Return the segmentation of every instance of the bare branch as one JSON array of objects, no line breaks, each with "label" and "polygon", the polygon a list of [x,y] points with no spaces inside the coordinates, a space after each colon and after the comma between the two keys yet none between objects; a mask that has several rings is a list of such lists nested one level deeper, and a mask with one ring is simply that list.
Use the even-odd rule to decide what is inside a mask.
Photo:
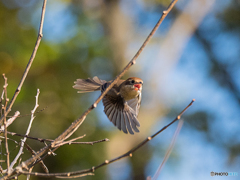
[{"label": "bare branch", "polygon": [[[149,41],[150,39],[156,31],[158,27],[159,27],[163,20],[167,15],[173,7],[176,4],[177,0],[173,0],[172,2],[167,9],[167,10],[162,13],[162,15],[157,23],[145,41],[141,47],[133,58],[123,70],[108,87],[99,97],[82,115],[81,117],[80,117],[72,123],[68,129],[64,131],[61,135],[56,138],[54,142],[53,142],[48,146],[43,148],[39,151],[37,155],[40,156],[44,155],[50,148],[54,148],[56,144],[57,144],[65,140],[71,136],[78,128],[83,122],[88,114],[95,108],[100,101],[105,95],[116,83],[126,72],[133,64],[135,64],[137,58],[143,50],[146,45]],[[25,165],[29,165],[35,161],[36,159],[36,157],[34,156],[26,161],[25,160]]]},{"label": "bare branch", "polygon": [[[46,139],[42,138],[32,137],[27,135],[19,134],[14,132],[10,132],[8,131],[7,133],[13,136],[17,136],[24,137],[34,140],[36,140],[40,142],[45,142],[45,141],[49,142],[53,142],[55,140],[50,139]],[[0,134],[2,131],[3,130],[0,130]]]},{"label": "bare branch", "polygon": [[[47,167],[44,163],[42,159],[41,161],[40,157],[38,160],[40,160],[40,164],[42,168],[45,172],[45,173],[49,173],[49,171]],[[25,145],[27,149],[31,152],[32,155],[36,155],[36,153],[27,143],[23,144]]]},{"label": "bare branch", "polygon": [[[29,170],[29,172],[32,172],[33,167],[32,166]],[[30,175],[27,175],[27,180],[30,180]]]},{"label": "bare branch", "polygon": [[95,175],[92,173],[85,173],[87,174],[83,174],[69,177],[65,176],[56,176],[56,178],[63,178],[67,179],[72,178],[70,179],[75,178],[77,178],[91,175]]},{"label": "bare branch", "polygon": [[64,179],[73,178],[77,178],[86,176],[91,175],[95,175],[92,173],[84,173],[73,176],[72,177],[70,173],[51,173],[47,174],[43,173],[33,173],[25,171],[21,171],[20,173],[26,175],[31,175],[35,176],[48,178],[52,177],[57,178],[66,178]]},{"label": "bare branch", "polygon": [[[6,124],[6,128],[7,127],[12,124],[17,117],[19,117],[20,113],[19,111],[16,111],[14,115],[15,116],[13,116],[7,120]],[[0,131],[4,131],[4,127],[3,124],[0,128]]]},{"label": "bare branch", "polygon": [[[172,151],[173,147],[175,144],[177,137],[178,136],[184,122],[185,121],[181,120],[179,122],[176,130],[173,137],[168,149],[160,166],[158,168],[152,179],[153,180],[157,180],[157,179],[159,175],[161,170],[165,164],[169,157]],[[151,179],[152,178],[148,179],[151,180]]]},{"label": "bare branch", "polygon": [[10,167],[10,157],[8,145],[7,129],[6,114],[7,116],[6,112],[6,108],[9,100],[7,97],[7,85],[8,87],[7,80],[7,76],[6,78],[5,74],[3,74],[4,82],[5,82],[3,86],[3,90],[5,98],[5,103],[3,109],[3,116],[4,120],[3,118],[4,122],[3,121],[4,125],[4,132],[5,140],[5,144],[7,159],[7,172],[9,175],[10,170],[9,165]]},{"label": "bare branch", "polygon": [[[104,139],[99,140],[90,142],[73,142],[80,138],[85,137],[85,135],[84,135],[82,136],[81,136],[76,139],[77,138],[67,141],[63,141],[61,145],[59,144],[57,144],[57,146],[61,146],[67,144],[80,144],[93,145],[93,144],[102,142],[106,141],[110,141],[110,140],[106,138]],[[7,133],[13,136],[16,136],[25,137],[29,139],[36,140],[40,142],[52,142],[55,140],[49,139],[39,138],[26,135],[20,134],[14,132],[10,132],[8,131]],[[0,133],[4,131],[2,130],[0,130]]]},{"label": "bare branch", "polygon": [[30,173],[21,169],[21,171],[19,171],[21,174],[37,176],[42,177],[59,177],[57,176],[66,177],[70,177],[68,178],[74,177],[77,175],[79,175],[93,172],[97,169],[114,162],[127,157],[132,157],[132,155],[135,151],[139,149],[149,141],[166,129],[175,122],[180,119],[183,113],[192,105],[195,100],[193,99],[189,105],[171,122],[167,125],[151,136],[150,136],[133,148],[124,154],[120,156],[110,160],[105,160],[104,163],[101,164],[92,168],[78,171],[63,173],[48,173],[50,174],[42,173],[38,173],[36,172]]},{"label": "bare branch", "polygon": [[[7,107],[5,116],[7,116],[9,112],[10,112],[13,105],[17,97],[21,90],[23,84],[27,76],[32,64],[34,60],[39,46],[42,38],[43,36],[42,32],[44,19],[46,8],[46,6],[47,0],[44,0],[43,4],[42,9],[41,19],[39,29],[37,40],[35,44],[35,46],[31,56],[27,65],[25,71],[15,92],[8,107]],[[2,116],[0,119],[0,125],[3,121],[4,117]]]},{"label": "bare branch", "polygon": [[82,136],[80,136],[76,138],[69,140],[70,141],[61,142],[58,144],[55,145],[57,146],[61,146],[66,144],[70,144],[69,145],[73,143],[75,141],[79,139],[81,139],[86,136],[85,134]]},{"label": "bare branch", "polygon": [[[19,115],[16,117],[20,117],[31,116],[31,112],[30,114]],[[44,108],[40,110],[35,112],[35,114],[39,113],[45,110],[47,107]],[[10,117],[10,118],[14,116],[7,116],[5,117]]]},{"label": "bare branch", "polygon": [[[23,162],[12,171],[11,174],[7,175],[8,176],[2,177],[5,179],[17,173],[22,172],[26,172],[22,170],[24,169],[28,169],[31,164],[35,162],[38,158],[46,154],[49,150],[54,149],[54,150],[58,148],[57,144],[64,142],[64,140],[68,139],[78,128],[83,122],[88,114],[92,111],[106,94],[117,82],[127,71],[130,67],[136,63],[136,60],[147,44],[160,25],[167,15],[171,10],[178,0],[173,0],[169,6],[166,11],[163,11],[162,15],[157,23],[140,48],[136,54],[132,59],[122,71],[112,82],[108,87],[98,98],[80,117],[76,120],[60,135],[51,143],[40,150],[31,158]],[[46,0],[44,0],[44,3],[42,13],[42,18],[39,31],[39,35],[37,41],[34,51],[35,52],[34,56],[30,58],[30,60],[23,77],[19,85],[20,88],[17,88],[17,89],[7,110],[7,113],[10,112],[11,107],[17,96],[25,79],[36,53],[35,49],[37,49],[39,45],[39,43],[41,39],[41,32],[43,20],[46,4]],[[76,173],[70,175],[73,175],[84,174],[88,172],[93,172],[95,168],[96,169],[106,164],[112,163],[113,162],[124,157],[131,156],[134,151],[135,151],[143,145],[152,138],[161,132],[162,131],[160,131],[147,139],[147,141],[142,143],[137,147],[133,149],[127,153],[122,156],[117,158],[110,161],[104,161],[106,162],[89,170],[84,170],[80,172],[82,173]],[[175,121],[168,125],[169,126],[175,122]],[[168,127],[164,127],[165,129]],[[31,174],[33,173],[29,173],[27,174]],[[35,175],[34,172],[33,175]],[[63,175],[58,175],[61,176]]]},{"label": "bare branch", "polygon": [[80,144],[93,145],[93,144],[103,142],[110,141],[110,140],[106,138],[104,139],[90,142],[77,142],[69,141],[63,142],[59,145],[57,146],[61,146],[67,144],[69,145],[74,144]]},{"label": "bare branch", "polygon": [[163,12],[159,20],[144,42],[138,51],[132,59],[127,65],[120,73],[112,82],[106,89],[92,105],[83,113],[81,117],[80,117],[72,123],[72,125],[57,138],[56,137],[56,142],[53,143],[53,147],[58,141],[62,141],[70,137],[78,128],[83,122],[88,114],[95,108],[97,107],[97,105],[101,100],[107,93],[117,82],[128,70],[130,67],[136,63],[136,60],[152,37],[160,25],[167,15],[171,10],[174,6],[178,0],[173,0],[167,9],[168,10],[163,11]]},{"label": "bare branch", "polygon": [[[34,114],[36,110],[39,105],[38,103],[38,99],[40,92],[39,88],[38,90],[37,88],[37,95],[35,96],[36,98],[36,103],[34,108],[31,112],[32,116],[31,114],[31,118],[29,124],[29,125],[25,134],[27,137],[30,132],[30,128],[31,130],[32,123],[35,117],[34,118]],[[10,166],[10,168],[11,170],[19,158],[21,156],[23,152],[24,144],[26,142],[27,138],[25,136],[24,138],[21,142],[19,151],[17,155],[13,161],[12,162]]]},{"label": "bare branch", "polygon": [[95,169],[99,168],[105,165],[116,161],[129,156],[132,157],[132,153],[133,153],[144,145],[149,141],[153,139],[156,136],[166,129],[175,122],[180,119],[183,113],[192,105],[195,100],[194,98],[189,105],[177,116],[174,120],[167,125],[165,126],[160,130],[151,136],[150,136],[136,146],[126,153],[118,157],[108,161],[109,160],[107,160],[103,163],[95,167],[92,167]]}]

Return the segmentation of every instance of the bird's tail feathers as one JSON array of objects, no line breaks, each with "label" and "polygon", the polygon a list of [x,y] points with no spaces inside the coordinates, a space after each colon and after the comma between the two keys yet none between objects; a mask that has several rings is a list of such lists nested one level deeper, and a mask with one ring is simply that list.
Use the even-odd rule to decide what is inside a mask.
[{"label": "bird's tail feathers", "polygon": [[83,93],[88,92],[97,91],[101,90],[101,86],[107,82],[104,80],[99,79],[96,75],[95,77],[86,79],[77,79],[74,83],[76,84],[72,87],[81,91],[78,91],[78,93]]}]

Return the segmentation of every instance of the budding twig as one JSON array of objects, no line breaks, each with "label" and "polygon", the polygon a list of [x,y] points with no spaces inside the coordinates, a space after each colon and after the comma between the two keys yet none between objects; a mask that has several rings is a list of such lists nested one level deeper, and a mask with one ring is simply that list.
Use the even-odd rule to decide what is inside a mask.
[{"label": "budding twig", "polygon": [[22,171],[20,172],[21,174],[38,176],[41,177],[63,177],[61,178],[68,177],[70,178],[79,177],[75,175],[79,175],[93,172],[97,169],[114,162],[127,157],[132,157],[132,154],[139,149],[149,141],[151,140],[159,134],[166,129],[175,122],[180,119],[183,113],[192,105],[195,100],[193,99],[189,105],[171,122],[167,125],[151,136],[150,136],[133,148],[127,152],[115,158],[110,160],[106,160],[101,164],[97,166],[92,166],[94,167],[87,169],[78,171],[63,173],[48,173],[50,174],[42,173],[30,173],[26,171]]},{"label": "budding twig", "polygon": [[[82,124],[86,117],[97,105],[106,94],[128,70],[131,66],[135,64],[137,59],[149,41],[167,15],[171,10],[178,0],[173,0],[167,9],[167,10],[163,11],[162,15],[157,23],[144,42],[138,51],[132,59],[120,73],[112,82],[108,87],[98,98],[80,117],[76,120],[60,135],[52,142],[47,146],[38,151],[33,157],[23,162],[12,171],[11,175],[5,176],[4,179],[5,179],[17,173],[36,175],[40,176],[41,173],[25,173],[24,168],[27,169],[33,163],[39,159],[37,158],[44,156],[49,150],[53,149],[53,151],[58,148],[57,145],[63,142],[71,136],[78,128]],[[33,61],[41,39],[42,35],[42,28],[46,5],[46,0],[44,0],[44,4],[43,4],[41,20],[38,37],[33,53],[30,59],[26,69],[18,87],[8,107],[6,115],[10,112],[12,106],[17,96],[21,89],[23,83],[25,79]],[[158,134],[156,134],[146,139],[148,141],[140,143],[138,148],[133,149],[124,155],[119,157],[112,160],[106,161],[102,164],[98,166],[94,167],[89,170],[84,170],[80,173],[76,173],[70,174],[72,176],[83,174],[95,171],[93,170],[99,168],[102,166],[113,162],[124,157],[131,156],[134,151],[135,151]],[[50,176],[52,177],[61,176],[65,176],[69,177],[69,172],[68,174],[61,174]],[[1,117],[0,121],[1,123],[2,119]],[[46,174],[43,173],[45,177]]]}]

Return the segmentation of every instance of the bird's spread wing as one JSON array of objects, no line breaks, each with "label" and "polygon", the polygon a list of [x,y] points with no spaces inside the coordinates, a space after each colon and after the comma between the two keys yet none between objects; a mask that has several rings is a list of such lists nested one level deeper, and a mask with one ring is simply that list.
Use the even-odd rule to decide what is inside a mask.
[{"label": "bird's spread wing", "polygon": [[135,107],[134,105],[139,106],[139,103],[137,103],[134,101],[130,101],[130,106],[127,101],[126,103],[124,100],[120,95],[112,96],[107,95],[103,98],[104,110],[105,114],[107,115],[109,119],[114,125],[118,127],[118,129],[124,131],[122,132],[127,133],[134,134],[134,130],[135,132],[139,132],[137,125],[139,128],[140,124],[139,121],[137,119],[138,111],[139,107]]},{"label": "bird's spread wing", "polygon": [[78,93],[82,93],[96,91],[101,90],[101,86],[107,82],[104,80],[99,79],[96,75],[95,77],[86,79],[77,79],[77,81],[73,82],[76,84],[72,88],[79,89]]}]

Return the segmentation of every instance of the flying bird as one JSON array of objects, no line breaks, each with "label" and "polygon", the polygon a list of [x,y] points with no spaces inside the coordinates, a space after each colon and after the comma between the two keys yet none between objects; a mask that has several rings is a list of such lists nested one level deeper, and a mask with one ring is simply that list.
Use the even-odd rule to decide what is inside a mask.
[{"label": "flying bird", "polygon": [[[141,102],[141,95],[143,80],[139,78],[135,77],[131,77],[126,80],[120,80],[112,87],[102,99],[104,107],[104,111],[110,121],[120,130],[127,134],[127,133],[134,134],[134,131],[139,133],[138,127],[140,127],[140,124],[137,118]],[[76,84],[72,87],[79,90],[78,93],[83,93],[97,91],[101,91],[101,94],[109,86],[112,81],[108,81],[102,80],[95,76],[96,77],[85,79],[77,79],[74,83]]]}]

